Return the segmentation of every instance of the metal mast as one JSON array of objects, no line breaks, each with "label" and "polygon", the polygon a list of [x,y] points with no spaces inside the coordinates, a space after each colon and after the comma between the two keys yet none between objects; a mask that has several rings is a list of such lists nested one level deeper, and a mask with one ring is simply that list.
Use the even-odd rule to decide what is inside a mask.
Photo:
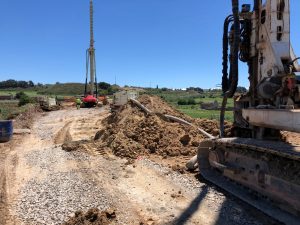
[{"label": "metal mast", "polygon": [[[95,56],[94,39],[93,20],[93,0],[90,0],[90,46],[88,50],[87,51],[87,65],[86,80],[87,80],[88,74],[88,69],[90,69],[90,89],[89,87],[90,94],[94,96],[95,88],[95,82],[97,86],[96,77],[96,69]],[[85,96],[87,93],[87,86],[85,89]],[[87,85],[87,81],[86,82],[86,87]],[[96,90],[97,92],[97,87]],[[91,68],[88,68],[89,67]]]}]

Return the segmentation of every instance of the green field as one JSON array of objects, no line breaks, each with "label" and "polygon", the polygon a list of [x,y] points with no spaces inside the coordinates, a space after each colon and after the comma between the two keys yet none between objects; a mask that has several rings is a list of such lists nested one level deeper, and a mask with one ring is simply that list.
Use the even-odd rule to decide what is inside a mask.
[{"label": "green field", "polygon": [[[192,117],[193,118],[203,118],[219,120],[220,115],[220,111],[218,110],[206,110],[196,109],[192,106],[188,105],[189,106],[176,106],[177,109],[183,113],[188,115]],[[231,111],[226,111],[225,116],[225,120],[233,122],[233,112]]]},{"label": "green field", "polygon": [[10,101],[0,101],[0,120],[12,119],[13,118],[19,114],[25,111],[30,107],[32,106],[32,104],[28,104],[20,107],[18,105],[18,101],[14,100]]},{"label": "green field", "polygon": [[[164,100],[172,105],[177,109],[182,112],[194,118],[201,118],[214,119],[219,120],[220,114],[220,110],[204,110],[200,109],[200,103],[207,103],[217,101],[220,107],[222,103],[223,97],[222,99],[222,94],[220,90],[206,91],[200,93],[193,91],[179,91],[181,90],[173,91],[171,90],[163,91],[160,89],[148,89],[145,93],[160,96]],[[178,105],[178,101],[182,99],[191,99],[191,98],[195,100],[195,105]],[[225,116],[225,120],[233,122],[233,111],[226,111]],[[233,108],[233,99],[228,99],[227,107]]]},{"label": "green field", "polygon": [[37,91],[31,90],[17,89],[13,90],[13,89],[11,90],[0,90],[0,95],[14,95],[15,97],[16,93],[17,93],[21,91],[22,91],[27,95],[30,97],[34,97],[38,95]]}]

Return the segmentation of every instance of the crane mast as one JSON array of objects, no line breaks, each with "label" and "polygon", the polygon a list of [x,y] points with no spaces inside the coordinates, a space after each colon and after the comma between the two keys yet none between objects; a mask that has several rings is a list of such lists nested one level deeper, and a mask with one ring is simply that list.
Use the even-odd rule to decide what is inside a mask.
[{"label": "crane mast", "polygon": [[[93,27],[94,25],[94,21],[93,14],[94,16],[93,7],[93,0],[90,0],[90,45],[88,49],[87,48],[86,67],[86,77],[85,90],[85,94],[84,92],[85,97],[88,95],[97,96],[97,87],[96,68],[95,57],[94,38],[94,31]],[[90,81],[88,84],[88,73],[90,76]],[[96,91],[96,95],[95,93]]]},{"label": "crane mast", "polygon": [[94,40],[93,23],[93,2],[94,1],[90,0],[90,47],[88,51],[89,52],[90,62],[90,89],[92,95],[94,95],[94,91],[95,71],[95,57]]}]

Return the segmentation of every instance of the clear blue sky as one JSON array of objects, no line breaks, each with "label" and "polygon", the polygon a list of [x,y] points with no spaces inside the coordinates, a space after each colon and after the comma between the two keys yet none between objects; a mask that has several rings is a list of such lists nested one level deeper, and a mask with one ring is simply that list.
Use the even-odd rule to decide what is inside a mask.
[{"label": "clear blue sky", "polygon": [[[199,86],[205,88],[211,88],[220,83],[221,77],[222,28],[224,18],[231,13],[231,0],[212,0],[208,1],[196,0],[94,0],[95,22],[95,41],[98,80],[113,83],[116,75],[118,84],[122,85],[153,86],[177,88],[192,86]],[[85,72],[85,51],[89,45],[89,0],[1,0],[0,9],[0,80],[10,79],[27,80],[44,83],[65,82],[84,82]],[[291,14],[292,42],[297,55],[300,55],[300,0],[291,0]],[[240,85],[248,87],[246,67],[242,67],[240,75]],[[240,3],[253,3],[249,0],[241,0]]]}]

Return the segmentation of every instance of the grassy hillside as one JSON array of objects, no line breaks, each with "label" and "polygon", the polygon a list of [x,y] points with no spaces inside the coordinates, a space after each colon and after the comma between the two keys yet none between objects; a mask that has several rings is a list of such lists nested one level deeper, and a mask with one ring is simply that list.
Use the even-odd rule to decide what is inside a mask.
[{"label": "grassy hillside", "polygon": [[63,83],[65,84],[61,84],[47,85],[36,92],[39,94],[46,95],[64,95],[68,96],[79,95],[83,95],[84,91],[85,85],[81,83]]},{"label": "grassy hillside", "polygon": [[49,85],[37,86],[30,88],[24,88],[4,89],[0,90],[0,95],[14,95],[18,92],[23,91],[23,92],[31,97],[39,95],[60,96],[66,96],[83,95],[84,91],[84,84],[80,83],[66,83],[64,84],[57,84]]}]

